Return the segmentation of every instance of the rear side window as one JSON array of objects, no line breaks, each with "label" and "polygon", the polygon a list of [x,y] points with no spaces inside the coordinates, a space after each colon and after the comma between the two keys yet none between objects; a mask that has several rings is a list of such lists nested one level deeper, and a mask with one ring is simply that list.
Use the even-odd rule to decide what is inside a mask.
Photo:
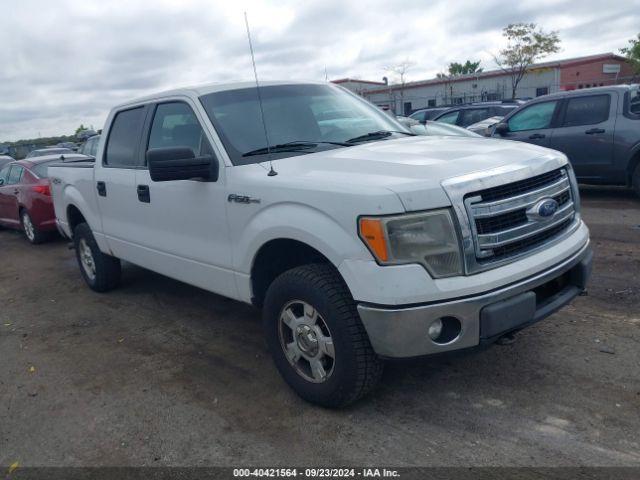
[{"label": "rear side window", "polygon": [[211,154],[212,150],[201,127],[195,114],[189,105],[182,102],[171,102],[171,103],[158,104],[154,117],[149,138],[148,149],[168,147],[190,147],[196,156]]},{"label": "rear side window", "polygon": [[570,98],[568,99],[562,127],[597,124],[605,121],[609,118],[610,95],[598,95],[594,96],[585,96]]},{"label": "rear side window", "polygon": [[477,109],[466,109],[461,112],[461,120],[459,123],[460,126],[466,127],[473,124],[481,121],[491,116],[489,108],[479,108]]},{"label": "rear side window", "polygon": [[6,166],[0,170],[0,179],[3,181],[2,184],[6,184],[8,178],[10,167],[11,166]]},{"label": "rear side window", "polygon": [[459,115],[459,111],[455,111],[443,115],[436,120],[439,122],[451,124],[456,124]]},{"label": "rear side window", "polygon": [[15,165],[12,165],[8,177],[8,179],[7,184],[11,185],[19,183],[21,179],[23,172],[23,168],[19,166]]},{"label": "rear side window", "polygon": [[144,117],[144,106],[133,109],[119,112],[115,117],[109,133],[104,160],[104,164],[113,167],[127,168],[136,166],[138,164],[137,153],[137,149]]},{"label": "rear side window", "polygon": [[516,113],[509,119],[508,123],[510,131],[514,132],[538,129],[544,129],[550,127],[553,116],[557,103],[557,101],[552,101],[548,102],[544,102],[531,105]]}]

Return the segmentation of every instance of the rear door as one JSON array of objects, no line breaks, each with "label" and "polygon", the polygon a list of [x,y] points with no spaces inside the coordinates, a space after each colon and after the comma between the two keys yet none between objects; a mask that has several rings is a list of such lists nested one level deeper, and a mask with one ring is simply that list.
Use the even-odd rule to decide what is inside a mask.
[{"label": "rear door", "polygon": [[19,183],[24,172],[23,167],[14,164],[9,166],[2,170],[2,177],[4,181],[0,189],[0,220],[3,224],[15,227],[20,225],[19,212],[19,202],[20,188]]},{"label": "rear door", "polygon": [[550,146],[566,154],[571,162],[578,177],[585,179],[607,178],[613,165],[613,143],[618,101],[617,93],[604,93],[599,94],[572,96],[566,98],[563,106],[558,125],[554,131]]},{"label": "rear door", "polygon": [[514,113],[507,121],[509,129],[501,138],[526,142],[548,147],[553,133],[553,125],[558,113],[561,101],[557,99],[529,105]]},{"label": "rear door", "polygon": [[102,228],[110,249],[115,256],[130,260],[135,254],[134,237],[139,220],[135,210],[138,200],[135,183],[135,177],[136,169],[141,168],[140,153],[140,144],[143,127],[147,111],[146,105],[119,111],[115,115],[107,133],[107,141],[102,153],[101,166],[95,169],[95,185],[102,222]]}]

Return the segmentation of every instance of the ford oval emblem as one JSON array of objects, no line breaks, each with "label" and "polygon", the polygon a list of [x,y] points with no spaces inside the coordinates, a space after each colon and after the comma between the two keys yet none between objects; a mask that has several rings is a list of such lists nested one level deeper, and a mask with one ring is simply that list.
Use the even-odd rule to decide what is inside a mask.
[{"label": "ford oval emblem", "polygon": [[547,219],[555,215],[559,207],[558,202],[552,198],[546,198],[539,201],[531,208],[528,211],[529,216],[535,219]]}]

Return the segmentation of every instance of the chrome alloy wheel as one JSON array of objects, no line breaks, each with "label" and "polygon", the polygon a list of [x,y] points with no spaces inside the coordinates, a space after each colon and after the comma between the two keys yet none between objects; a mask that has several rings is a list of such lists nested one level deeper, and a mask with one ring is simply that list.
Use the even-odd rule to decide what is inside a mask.
[{"label": "chrome alloy wheel", "polygon": [[25,234],[32,243],[35,239],[35,228],[31,220],[29,215],[25,212],[22,217],[22,221],[23,227]]},{"label": "chrome alloy wheel", "polygon": [[93,281],[96,276],[96,269],[94,260],[92,252],[88,244],[84,238],[80,238],[78,246],[79,250],[79,256],[82,267],[89,279]]},{"label": "chrome alloy wheel", "polygon": [[335,354],[333,340],[327,324],[311,304],[299,300],[295,300],[286,304],[280,315],[278,329],[280,343],[286,357],[297,373],[306,380],[315,383],[321,383],[327,380],[333,372],[335,364]]}]

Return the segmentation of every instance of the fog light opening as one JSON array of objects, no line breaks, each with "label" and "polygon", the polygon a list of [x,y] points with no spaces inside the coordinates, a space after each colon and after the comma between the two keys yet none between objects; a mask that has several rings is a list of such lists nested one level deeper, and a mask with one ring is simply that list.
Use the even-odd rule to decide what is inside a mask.
[{"label": "fog light opening", "polygon": [[455,317],[446,316],[434,320],[428,327],[428,335],[436,344],[446,344],[456,339],[459,335],[461,331],[461,322]]}]

